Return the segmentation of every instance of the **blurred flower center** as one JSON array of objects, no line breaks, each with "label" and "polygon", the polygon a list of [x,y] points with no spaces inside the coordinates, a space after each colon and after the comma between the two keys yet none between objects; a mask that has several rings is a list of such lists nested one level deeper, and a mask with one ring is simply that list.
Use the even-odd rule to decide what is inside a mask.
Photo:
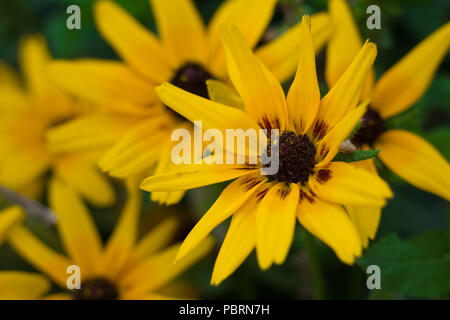
[{"label": "blurred flower center", "polygon": [[74,290],[73,297],[77,300],[113,300],[118,299],[119,295],[116,285],[107,279],[105,278],[99,277],[85,280],[82,284],[80,290]]},{"label": "blurred flower center", "polygon": [[[210,79],[215,79],[213,75],[210,73],[203,67],[199,64],[194,62],[188,62],[179,68],[171,79],[170,78],[170,83],[178,87],[191,93],[209,99],[208,90],[206,85],[206,81]],[[173,113],[177,119],[182,120],[186,120],[181,116],[173,111]],[[171,110],[170,108],[167,109]]]},{"label": "blurred flower center", "polygon": [[360,123],[360,127],[356,133],[351,140],[353,144],[357,146],[370,145],[371,147],[377,139],[380,134],[385,130],[385,128],[383,120],[377,111],[369,108],[366,112],[362,118]]},{"label": "blurred flower center", "polygon": [[296,183],[303,183],[307,182],[309,177],[311,174],[315,165],[316,148],[307,135],[297,135],[293,132],[286,131],[281,134],[279,138],[279,143],[274,145],[273,150],[269,150],[268,153],[273,152],[279,152],[279,169],[277,173],[269,177],[269,180],[276,180],[281,182]]}]

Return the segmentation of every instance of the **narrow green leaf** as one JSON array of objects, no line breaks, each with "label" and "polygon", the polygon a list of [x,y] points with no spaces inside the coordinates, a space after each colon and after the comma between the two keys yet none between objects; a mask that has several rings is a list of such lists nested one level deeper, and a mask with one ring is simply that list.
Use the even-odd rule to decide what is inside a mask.
[{"label": "narrow green leaf", "polygon": [[334,161],[352,162],[366,160],[374,157],[380,152],[379,148],[374,150],[359,150],[348,153],[339,152],[335,157],[333,160]]}]

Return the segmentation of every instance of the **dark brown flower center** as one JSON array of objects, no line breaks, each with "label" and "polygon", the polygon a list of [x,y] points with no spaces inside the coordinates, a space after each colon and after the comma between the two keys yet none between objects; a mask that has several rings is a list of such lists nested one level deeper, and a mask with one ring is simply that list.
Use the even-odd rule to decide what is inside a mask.
[{"label": "dark brown flower center", "polygon": [[383,120],[377,111],[373,110],[374,109],[369,108],[366,112],[362,118],[360,123],[360,127],[356,133],[351,140],[353,144],[357,146],[368,145],[372,146],[377,139],[380,134],[385,130],[385,128]]},{"label": "dark brown flower center", "polygon": [[307,135],[297,135],[293,132],[283,132],[279,138],[279,143],[274,145],[272,149],[267,153],[275,152],[279,152],[279,166],[278,171],[276,174],[269,176],[269,180],[273,180],[290,183],[303,183],[307,182],[315,166],[315,162],[316,148]]},{"label": "dark brown flower center", "polygon": [[[188,62],[179,68],[173,76],[170,81],[170,83],[176,86],[193,94],[200,96],[204,98],[209,98],[208,90],[206,85],[206,81],[210,79],[214,79],[213,75],[204,68],[199,64],[194,62]],[[173,114],[177,120],[185,120],[182,116],[168,108]]]},{"label": "dark brown flower center", "polygon": [[81,285],[81,289],[77,290],[73,290],[73,295],[74,299],[79,300],[114,300],[118,299],[119,295],[116,285],[109,280],[101,277],[86,279]]}]

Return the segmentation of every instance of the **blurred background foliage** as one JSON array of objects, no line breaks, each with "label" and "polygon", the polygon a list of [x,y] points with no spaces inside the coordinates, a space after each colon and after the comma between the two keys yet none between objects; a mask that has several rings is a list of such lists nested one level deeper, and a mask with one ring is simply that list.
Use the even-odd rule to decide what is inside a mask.
[{"label": "blurred background foliage", "polygon": [[[384,210],[377,238],[356,265],[351,267],[341,264],[328,247],[319,244],[320,270],[324,277],[324,296],[328,298],[349,299],[450,298],[450,232],[448,227],[450,214],[448,203],[444,200],[408,185],[379,163],[382,176],[391,183],[395,196]],[[0,0],[0,59],[17,67],[17,48],[19,39],[26,34],[41,33],[47,37],[53,55],[57,58],[97,57],[118,59],[116,55],[96,30],[92,15],[92,0]],[[353,12],[364,38],[369,38],[378,45],[378,54],[375,64],[376,73],[378,77],[426,36],[450,19],[450,2],[446,0],[362,0],[351,2]],[[303,229],[298,227],[290,254],[284,265],[273,267],[267,272],[259,271],[254,252],[235,274],[218,287],[210,287],[209,281],[216,251],[182,277],[191,282],[200,297],[214,299],[227,298],[248,299],[271,298],[309,298],[318,297],[306,250],[307,243]],[[440,150],[446,158],[450,160],[450,55],[447,55],[427,93],[415,106],[389,122],[389,127],[406,128],[423,136]],[[224,186],[220,185],[194,190],[178,205],[173,207],[159,207],[149,202],[148,194],[145,198],[141,227],[143,233],[168,214],[177,214],[185,223],[179,234],[179,241],[212,203]],[[300,20],[301,15],[327,10],[327,0],[281,0],[265,37],[269,40]],[[117,206],[100,210],[91,208],[102,236],[106,238],[114,227],[124,199],[123,190],[117,182],[119,199]],[[155,33],[155,25],[148,1],[144,0],[115,0]],[[42,239],[57,250],[62,250],[55,229],[28,217],[26,224]],[[33,269],[17,256],[6,244],[0,247],[0,269]],[[369,291],[366,286],[366,267],[371,264],[379,264],[382,271],[382,290]],[[67,30],[66,25],[66,7],[75,3],[81,7],[82,30]],[[381,30],[369,30],[364,26],[367,18],[366,8],[374,3],[381,8]],[[195,0],[205,22],[209,19],[222,0]],[[324,55],[323,51],[318,58],[319,77],[323,80]],[[227,225],[217,228],[214,234],[219,240],[223,239]]]}]

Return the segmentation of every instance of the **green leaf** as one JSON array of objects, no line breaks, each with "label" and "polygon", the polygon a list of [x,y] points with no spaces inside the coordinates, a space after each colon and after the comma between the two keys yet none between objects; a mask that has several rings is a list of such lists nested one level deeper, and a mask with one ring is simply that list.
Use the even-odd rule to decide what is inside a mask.
[{"label": "green leaf", "polygon": [[366,160],[374,157],[381,151],[378,149],[374,150],[359,150],[348,153],[339,152],[335,157],[333,160],[334,161],[352,162]]},{"label": "green leaf", "polygon": [[407,297],[420,298],[433,298],[444,297],[450,294],[450,240],[447,233],[440,231],[425,231],[417,236],[406,240],[401,239],[395,234],[388,235],[370,247],[363,256],[357,262],[365,271],[369,265],[379,265],[381,272],[381,289],[399,293]]},{"label": "green leaf", "polygon": [[349,135],[347,139],[351,140],[358,131],[359,130],[361,125],[361,121],[358,121],[358,122]]}]

